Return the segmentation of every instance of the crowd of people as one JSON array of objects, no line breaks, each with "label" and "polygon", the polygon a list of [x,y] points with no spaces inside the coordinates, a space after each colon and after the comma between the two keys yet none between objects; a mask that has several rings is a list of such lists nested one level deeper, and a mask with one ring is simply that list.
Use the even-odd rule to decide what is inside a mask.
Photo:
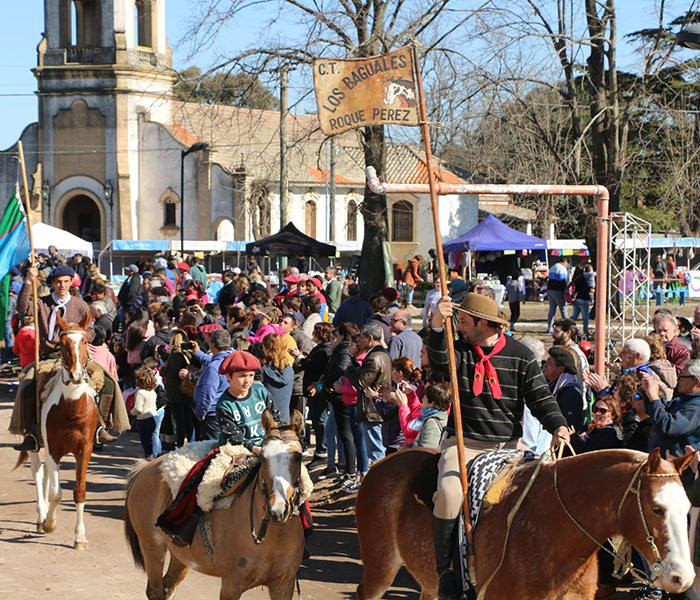
[{"label": "crowd of people", "polygon": [[[56,254],[13,270],[10,292],[14,297],[9,342],[24,368],[34,362],[34,336],[39,335],[42,360],[57,355],[57,317],[78,324],[89,315],[87,332],[91,357],[107,374],[99,394],[99,424],[95,447],[116,440],[108,428],[118,421],[114,398],[122,399],[148,459],[197,439],[243,444],[256,453],[262,440],[260,417],[266,407],[281,421],[289,421],[296,409],[308,420],[302,444],[319,479],[336,478],[340,489],[353,494],[374,462],[405,447],[441,448],[433,524],[441,598],[457,597],[452,566],[456,519],[462,505],[449,381],[455,381],[459,394],[467,458],[498,448],[528,448],[541,454],[553,444],[569,440],[578,453],[608,448],[661,449],[665,456],[694,450],[700,442],[700,306],[695,311],[692,325],[683,328],[668,308],[656,310],[650,336],[626,340],[616,363],[609,364],[610,380],[590,370],[591,347],[572,318],[553,319],[561,291],[550,285],[550,349],[537,336],[514,337],[512,317],[501,312],[488,286],[456,278],[443,294],[437,277],[419,323],[413,324],[412,311],[403,308],[399,289],[385,288],[363,300],[358,283],[348,276],[341,281],[333,265],[318,273],[309,272],[304,260],[284,270],[280,289],[273,289],[251,256],[245,272],[237,268],[224,271],[217,292],[199,258],[157,257],[129,265],[121,287],[114,291],[92,262],[78,255],[66,260]],[[33,390],[29,384],[18,398],[13,430],[26,436],[16,449],[33,451],[40,443],[32,407]],[[585,331],[594,284],[585,265],[573,274]],[[448,373],[444,328],[455,324],[457,372]],[[34,280],[39,286],[39,311],[34,316],[29,294]],[[608,582],[602,569],[600,597],[604,597]],[[410,265],[415,283],[421,275],[419,265]]]}]

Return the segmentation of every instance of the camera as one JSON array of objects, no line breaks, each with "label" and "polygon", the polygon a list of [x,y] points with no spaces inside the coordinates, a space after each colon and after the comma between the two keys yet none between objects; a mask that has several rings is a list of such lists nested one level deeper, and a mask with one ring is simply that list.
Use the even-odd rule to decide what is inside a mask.
[{"label": "camera", "polygon": [[186,350],[193,350],[194,348],[194,343],[192,342],[183,342],[181,345],[181,349]]}]

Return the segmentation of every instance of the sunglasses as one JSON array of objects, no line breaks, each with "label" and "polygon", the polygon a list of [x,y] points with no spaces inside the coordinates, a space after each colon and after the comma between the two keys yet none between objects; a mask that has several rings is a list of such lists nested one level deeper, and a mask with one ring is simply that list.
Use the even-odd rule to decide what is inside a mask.
[{"label": "sunglasses", "polygon": [[606,408],[598,407],[597,406],[592,408],[592,412],[594,413],[601,414],[606,414],[610,412],[610,409]]}]

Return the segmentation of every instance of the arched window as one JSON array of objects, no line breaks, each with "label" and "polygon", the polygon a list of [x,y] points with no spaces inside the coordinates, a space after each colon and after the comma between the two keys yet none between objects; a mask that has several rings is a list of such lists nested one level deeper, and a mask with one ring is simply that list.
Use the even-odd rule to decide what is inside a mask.
[{"label": "arched window", "polygon": [[175,202],[171,200],[166,200],[164,203],[164,214],[163,227],[177,227],[177,206]]},{"label": "arched window", "polygon": [[255,239],[259,239],[271,235],[271,196],[267,181],[255,180],[251,183],[250,194],[248,200],[250,208],[251,226],[251,232]]},{"label": "arched window", "polygon": [[216,241],[234,241],[234,227],[232,222],[228,219],[223,219],[219,224],[217,228],[216,235]]},{"label": "arched window", "polygon": [[391,234],[391,242],[414,242],[414,208],[412,203],[402,200],[394,203],[392,207],[392,216],[391,223],[392,227]]},{"label": "arched window", "polygon": [[136,0],[135,5],[136,20],[135,24],[136,38],[136,42],[138,46],[152,48],[152,9],[151,0]]},{"label": "arched window", "polygon": [[357,212],[358,210],[356,200],[349,200],[347,204],[346,227],[346,241],[357,241]]},{"label": "arched window", "polygon": [[317,209],[316,202],[309,200],[305,204],[305,233],[312,238],[316,238]]}]

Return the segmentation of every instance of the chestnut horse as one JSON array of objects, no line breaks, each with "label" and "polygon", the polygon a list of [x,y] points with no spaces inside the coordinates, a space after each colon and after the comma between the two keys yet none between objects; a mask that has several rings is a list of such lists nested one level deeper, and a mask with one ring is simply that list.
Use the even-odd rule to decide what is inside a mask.
[{"label": "chestnut horse", "polygon": [[[500,502],[482,513],[474,534],[478,584],[483,585],[493,576],[485,594],[485,600],[505,599],[532,600],[591,600],[596,595],[598,569],[596,541],[601,543],[612,536],[622,536],[638,549],[659,574],[656,583],[670,593],[679,593],[691,586],[695,574],[690,558],[687,530],[689,503],[678,475],[692,460],[692,456],[663,461],[657,449],[649,455],[629,450],[603,450],[543,464],[510,527],[506,545],[507,517],[519,499],[535,468],[535,462],[519,467],[503,491]],[[391,585],[398,570],[404,564],[422,588],[421,600],[436,599],[438,586],[432,533],[431,510],[416,501],[410,483],[433,453],[418,449],[396,453],[373,466],[364,480],[356,501],[356,521],[364,570],[362,583],[356,588],[359,600],[378,600]]]},{"label": "chestnut horse", "polygon": [[[220,600],[238,600],[246,590],[259,586],[267,586],[272,600],[290,600],[293,595],[297,573],[303,556],[304,534],[300,518],[293,517],[301,472],[302,448],[298,436],[305,424],[299,411],[294,411],[290,425],[277,427],[269,410],[262,414],[262,425],[265,435],[262,446],[262,463],[254,481],[239,493],[229,508],[215,509],[201,516],[209,534],[210,553],[206,548],[202,536],[197,532],[189,548],[178,546],[155,525],[159,516],[173,501],[169,486],[163,481],[160,470],[160,459],[139,466],[128,477],[125,506],[125,531],[135,563],[146,571],[148,579],[146,594],[149,600],[171,599],[190,568],[222,579]],[[169,552],[170,558],[167,574],[163,575],[165,561]],[[271,525],[267,530],[267,520]]]},{"label": "chestnut horse", "polygon": [[[60,349],[62,365],[57,372],[62,381],[57,382],[41,407],[40,427],[45,449],[45,464],[41,463],[38,452],[30,452],[31,467],[37,490],[37,531],[41,533],[52,533],[56,527],[57,511],[61,501],[61,491],[59,475],[59,465],[62,458],[72,452],[76,462],[76,480],[72,498],[76,508],[76,522],[73,548],[81,550],[87,548],[88,542],[85,534],[84,509],[86,494],[86,474],[93,448],[93,442],[98,419],[95,397],[96,393],[88,383],[88,345],[86,332],[91,317],[89,312],[81,324],[68,323],[57,315],[57,325],[60,329]],[[18,460],[17,467],[27,460],[28,454],[22,451]]]}]

